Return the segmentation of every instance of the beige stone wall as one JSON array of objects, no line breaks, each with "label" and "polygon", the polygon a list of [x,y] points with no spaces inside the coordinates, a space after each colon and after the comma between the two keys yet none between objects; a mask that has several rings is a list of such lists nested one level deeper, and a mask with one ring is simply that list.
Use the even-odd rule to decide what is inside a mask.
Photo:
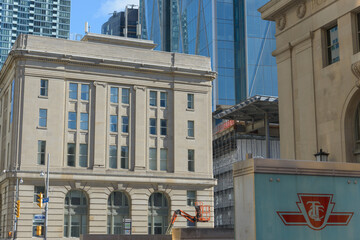
[{"label": "beige stone wall", "polygon": [[[93,234],[105,234],[107,230],[107,202],[109,195],[115,190],[125,191],[130,200],[134,234],[148,234],[148,199],[153,192],[162,192],[168,197],[170,206],[169,218],[175,209],[181,209],[194,215],[194,208],[187,206],[187,190],[196,191],[197,200],[211,206],[211,221],[207,223],[199,223],[198,227],[213,227],[213,187],[215,183],[212,172],[211,123],[211,82],[215,76],[210,67],[210,59],[204,57],[153,51],[149,42],[141,41],[142,47],[121,46],[122,42],[111,36],[111,43],[107,43],[106,37],[97,35],[102,41],[97,41],[94,34],[94,41],[78,42],[32,36],[20,36],[0,74],[0,93],[1,109],[0,124],[9,126],[11,82],[15,79],[13,122],[8,129],[1,128],[1,146],[0,171],[5,170],[0,176],[0,188],[3,193],[11,181],[13,187],[7,189],[8,204],[13,203],[14,189],[13,185],[16,177],[24,179],[24,183],[20,185],[21,216],[18,224],[18,239],[29,239],[32,233],[33,215],[42,213],[34,201],[34,186],[42,186],[44,179],[39,177],[40,171],[46,171],[46,165],[37,164],[38,148],[38,140],[46,140],[46,154],[50,154],[50,172],[49,237],[53,239],[63,238],[64,210],[64,199],[69,190],[83,190],[88,198],[88,233]],[[119,87],[119,101],[121,101],[121,88],[130,89],[130,104],[114,104],[110,102],[110,87]],[[1,215],[6,211],[6,221],[0,223],[0,227],[8,226],[4,232],[11,230],[13,207],[2,204]],[[109,165],[109,145],[118,145],[118,169],[112,169]],[[79,167],[79,144],[88,144],[88,167]],[[129,146],[129,169],[123,169],[119,167],[121,146]],[[67,143],[76,143],[75,167],[68,167],[67,162]],[[149,147],[157,148],[157,170],[151,170],[149,166]],[[160,152],[161,148],[168,148],[167,171],[160,171]],[[195,149],[195,171],[188,171],[188,149]],[[77,128],[73,130],[68,128],[68,112],[77,112]],[[78,97],[75,101],[69,98],[69,83],[78,83]],[[47,124],[45,128],[39,126],[39,108],[47,109]],[[80,113],[89,113],[88,130],[80,130]],[[90,88],[88,101],[80,100],[81,84],[88,84]],[[40,84],[42,78],[48,80],[48,97],[40,96]],[[118,115],[118,131],[114,133],[110,131],[110,115]],[[121,133],[121,116],[129,116],[129,133]],[[149,131],[149,118],[157,118],[157,134],[151,135]],[[195,122],[195,134],[193,138],[187,136],[187,122],[190,120]],[[158,106],[154,107],[149,105],[151,91],[158,91]],[[167,119],[167,136],[160,136],[160,119]],[[167,108],[160,107],[160,92],[167,92]],[[187,94],[194,94],[194,109],[187,109]],[[186,220],[179,218],[175,226],[186,226]]]},{"label": "beige stone wall", "polygon": [[[358,103],[351,103],[359,91],[356,85],[357,79],[352,72],[352,65],[359,60],[356,15],[359,11],[360,3],[354,0],[345,1],[335,0],[326,0],[288,1],[283,0],[279,1],[271,1],[266,5],[259,9],[263,18],[277,22],[277,31],[276,35],[277,47],[273,54],[277,59],[278,68],[281,158],[315,160],[314,154],[321,149],[330,153],[328,161],[345,162],[354,162],[355,158],[353,153],[355,145],[354,140],[355,109]],[[326,29],[337,23],[340,57],[340,61],[330,65],[326,64]]]}]

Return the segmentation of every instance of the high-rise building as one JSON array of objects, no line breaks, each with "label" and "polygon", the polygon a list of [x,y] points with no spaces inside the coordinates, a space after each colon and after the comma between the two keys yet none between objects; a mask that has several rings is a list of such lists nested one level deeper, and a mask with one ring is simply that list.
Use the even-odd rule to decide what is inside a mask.
[{"label": "high-rise building", "polygon": [[30,34],[69,39],[70,23],[70,10],[71,0],[1,0],[0,5],[0,69],[5,61],[10,50],[18,35],[23,34]]},{"label": "high-rise building", "polygon": [[142,35],[142,39],[152,39],[157,45],[156,50],[179,52],[207,56],[211,57],[213,70],[218,73],[218,77],[213,83],[213,109],[218,105],[233,105],[250,96],[259,95],[268,95],[277,96],[277,75],[276,62],[271,53],[275,48],[275,23],[262,20],[260,14],[257,9],[269,0],[172,0],[167,1],[155,0],[140,0],[140,7],[139,11]]},{"label": "high-rise building", "polygon": [[130,6],[132,7],[126,8],[126,10],[121,12],[117,12],[115,11],[112,16],[108,19],[108,21],[103,24],[101,28],[101,33],[103,34],[126,37],[137,38],[137,31],[138,13],[138,9],[134,8],[134,4]]}]

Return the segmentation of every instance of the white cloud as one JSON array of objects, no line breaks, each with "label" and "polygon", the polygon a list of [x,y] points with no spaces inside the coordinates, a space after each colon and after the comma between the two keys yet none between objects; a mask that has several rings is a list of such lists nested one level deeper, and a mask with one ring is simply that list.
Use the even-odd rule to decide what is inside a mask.
[{"label": "white cloud", "polygon": [[103,17],[108,15],[109,14],[114,12],[115,11],[120,12],[118,11],[122,11],[125,9],[126,5],[130,4],[139,5],[139,0],[105,0],[102,4],[99,10],[97,15]]}]

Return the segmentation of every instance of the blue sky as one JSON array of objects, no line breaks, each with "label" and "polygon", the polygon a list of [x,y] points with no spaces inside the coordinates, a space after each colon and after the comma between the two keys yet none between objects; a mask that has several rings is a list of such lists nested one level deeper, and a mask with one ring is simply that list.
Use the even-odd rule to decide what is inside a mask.
[{"label": "blue sky", "polygon": [[114,11],[120,11],[124,10],[127,4],[132,4],[139,5],[139,0],[71,0],[71,15],[70,34],[84,34],[85,26],[85,21],[89,22],[90,28],[91,26],[90,32],[97,33],[101,33],[101,25],[108,20],[108,19]]}]

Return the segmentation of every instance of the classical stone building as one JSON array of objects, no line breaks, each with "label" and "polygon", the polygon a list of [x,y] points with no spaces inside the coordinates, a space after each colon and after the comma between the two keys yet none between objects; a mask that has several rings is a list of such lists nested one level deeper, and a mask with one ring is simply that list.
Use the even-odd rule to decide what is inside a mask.
[{"label": "classical stone building", "polygon": [[315,160],[314,155],[321,149],[330,153],[328,161],[343,162],[360,162],[360,156],[360,92],[359,88],[360,68],[360,2],[355,0],[306,0],[302,1],[288,0],[273,0],[259,9],[264,19],[275,21],[277,26],[276,41],[277,48],[273,53],[277,60],[278,71],[281,159],[298,159]]},{"label": "classical stone building", "polygon": [[[93,34],[88,34],[80,42],[27,35],[21,35],[17,40],[0,73],[0,127],[1,131],[0,186],[1,238],[13,229],[15,186],[16,179],[24,179],[18,190],[21,203],[21,212],[18,220],[17,235],[19,239],[31,239],[37,225],[43,224],[39,216],[44,211],[36,205],[36,194],[44,191],[44,178],[40,176],[41,171],[46,171],[47,154],[50,154],[50,178],[48,238],[55,239],[77,237],[82,233],[99,234],[124,234],[123,219],[132,219],[132,234],[151,234],[164,233],[172,212],[178,208],[194,214],[193,202],[197,200],[213,206],[213,187],[217,181],[213,179],[211,137],[211,82],[216,75],[211,70],[210,58],[167,52],[152,51],[154,44],[148,41]],[[199,227],[213,227],[213,213],[209,223],[198,223]],[[187,226],[187,222],[180,217],[175,226]]]}]

